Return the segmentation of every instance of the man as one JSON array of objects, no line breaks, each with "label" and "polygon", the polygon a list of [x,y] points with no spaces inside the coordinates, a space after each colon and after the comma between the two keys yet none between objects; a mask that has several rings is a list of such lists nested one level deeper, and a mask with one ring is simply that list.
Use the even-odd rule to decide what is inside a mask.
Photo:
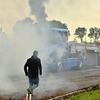
[{"label": "man", "polygon": [[[40,58],[36,57],[38,56],[38,51],[34,51],[33,54],[33,56],[27,60],[27,61],[24,66],[25,75],[28,76],[29,80],[29,88],[26,90],[30,93],[33,94],[33,90],[37,87],[38,87],[39,81],[39,74],[38,76],[39,72],[41,76],[42,74],[42,69],[41,62]],[[27,72],[27,68],[28,66],[28,70]]]}]

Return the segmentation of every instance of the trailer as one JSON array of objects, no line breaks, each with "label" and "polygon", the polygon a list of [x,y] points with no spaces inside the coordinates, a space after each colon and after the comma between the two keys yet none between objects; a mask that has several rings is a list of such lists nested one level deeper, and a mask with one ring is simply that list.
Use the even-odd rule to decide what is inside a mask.
[{"label": "trailer", "polygon": [[91,45],[90,43],[90,45],[86,45],[85,47],[86,49],[86,58],[83,62],[83,66],[86,66],[88,68],[99,68],[100,66],[100,42],[94,42],[96,43]]},{"label": "trailer", "polygon": [[87,68],[96,68],[100,67],[100,43],[96,42],[95,44],[84,44],[86,43],[82,44],[80,43],[79,45],[77,42],[76,47],[77,52],[78,51],[80,51],[84,50],[85,58],[82,62],[82,67]]}]

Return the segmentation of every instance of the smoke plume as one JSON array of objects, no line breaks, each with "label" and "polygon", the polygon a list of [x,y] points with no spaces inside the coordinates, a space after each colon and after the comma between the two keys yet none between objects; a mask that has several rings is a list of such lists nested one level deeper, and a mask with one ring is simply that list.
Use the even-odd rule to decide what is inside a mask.
[{"label": "smoke plume", "polygon": [[29,0],[29,4],[31,9],[31,14],[36,16],[37,21],[45,21],[47,16],[47,14],[45,12],[45,7],[43,5],[44,2],[48,0]]},{"label": "smoke plume", "polygon": [[[23,93],[24,91],[24,94],[28,86],[28,80],[24,75],[24,71],[23,69],[24,65],[28,58],[30,58],[32,55],[34,50],[38,50],[39,54],[39,56],[41,59],[42,64],[43,68],[43,73],[45,68],[44,66],[44,62],[48,59],[47,50],[48,46],[49,48],[50,40],[48,40],[52,38],[49,38],[48,33],[46,30],[50,26],[46,20],[47,14],[45,13],[45,9],[43,5],[43,2],[47,1],[45,0],[29,0],[29,2],[31,10],[31,14],[33,14],[36,16],[37,20],[37,22],[35,23],[33,22],[35,21],[28,17],[22,20],[18,20],[13,27],[14,33],[14,34],[12,38],[8,38],[6,34],[1,31],[0,34],[0,71],[0,80],[3,80],[1,81],[0,82],[0,94],[9,94],[17,92]],[[54,86],[52,87],[55,87],[54,90],[58,90],[56,89],[60,87],[58,86],[56,86],[56,80],[57,79],[53,78],[51,84],[47,78],[46,81],[48,81],[47,87],[55,82]],[[54,38],[52,39],[56,38],[53,35],[49,36]],[[44,28],[45,26],[45,29],[40,30],[40,28]],[[61,81],[60,79],[60,81],[58,80],[59,84]],[[49,89],[45,89],[45,91],[47,90]]]}]

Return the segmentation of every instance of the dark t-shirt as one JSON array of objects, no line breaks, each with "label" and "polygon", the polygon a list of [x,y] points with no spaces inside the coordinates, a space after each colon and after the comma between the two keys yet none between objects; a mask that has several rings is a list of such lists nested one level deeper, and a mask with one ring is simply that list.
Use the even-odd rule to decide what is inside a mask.
[{"label": "dark t-shirt", "polygon": [[[40,73],[41,76],[42,72],[42,69],[41,62],[40,58],[39,58],[36,56],[32,56],[32,57],[28,59],[24,66],[24,68],[25,74],[32,78],[37,78],[39,73]],[[27,72],[27,68],[28,66],[28,70]]]}]

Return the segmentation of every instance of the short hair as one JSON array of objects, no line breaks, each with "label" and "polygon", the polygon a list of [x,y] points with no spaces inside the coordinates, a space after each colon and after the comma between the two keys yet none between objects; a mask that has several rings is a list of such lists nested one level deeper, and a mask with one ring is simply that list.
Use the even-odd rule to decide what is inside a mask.
[{"label": "short hair", "polygon": [[37,56],[38,52],[38,51],[35,50],[33,53],[34,56]]}]

